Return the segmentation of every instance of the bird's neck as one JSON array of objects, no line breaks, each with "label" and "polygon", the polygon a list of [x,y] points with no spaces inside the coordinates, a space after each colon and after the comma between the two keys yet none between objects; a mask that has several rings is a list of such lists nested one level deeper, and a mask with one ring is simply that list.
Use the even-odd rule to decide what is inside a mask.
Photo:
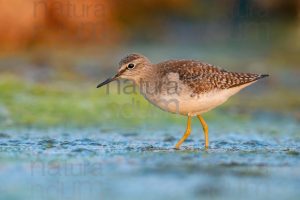
[{"label": "bird's neck", "polygon": [[140,88],[141,93],[147,93],[146,88],[149,92],[149,90],[155,90],[160,80],[157,72],[157,66],[155,65],[154,65],[145,66],[143,73],[133,79],[134,83]]},{"label": "bird's neck", "polygon": [[151,64],[143,66],[143,70],[142,73],[137,74],[136,76],[130,77],[133,82],[137,85],[140,86],[145,82],[151,82],[155,79],[156,71],[156,67],[153,65],[149,65]]}]

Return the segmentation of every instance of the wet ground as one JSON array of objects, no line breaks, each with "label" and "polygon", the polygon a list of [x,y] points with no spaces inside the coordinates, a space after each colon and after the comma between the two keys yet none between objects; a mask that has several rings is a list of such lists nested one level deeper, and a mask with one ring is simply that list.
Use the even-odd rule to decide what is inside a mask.
[{"label": "wet ground", "polygon": [[300,144],[299,123],[292,119],[284,119],[264,121],[255,119],[239,124],[218,123],[210,121],[210,149],[204,150],[203,146],[203,136],[199,124],[194,124],[193,134],[183,145],[181,150],[174,150],[174,146],[184,130],[184,126],[163,127],[143,127],[133,130],[124,130],[120,128],[103,129],[98,128],[36,130],[28,129],[3,131],[0,135],[0,180],[6,183],[0,187],[1,199],[148,199],[265,199],[269,198],[288,199],[298,199],[300,194]]}]

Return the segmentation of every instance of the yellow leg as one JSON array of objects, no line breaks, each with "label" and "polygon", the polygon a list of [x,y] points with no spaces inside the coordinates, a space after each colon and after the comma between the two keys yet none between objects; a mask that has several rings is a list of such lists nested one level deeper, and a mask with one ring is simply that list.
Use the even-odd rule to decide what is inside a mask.
[{"label": "yellow leg", "polygon": [[176,144],[175,148],[178,149],[179,149],[179,148],[183,142],[187,139],[190,134],[191,130],[191,116],[188,116],[187,127],[185,133],[178,143]]},{"label": "yellow leg", "polygon": [[198,118],[202,125],[204,133],[205,141],[205,148],[207,149],[209,145],[208,136],[208,126],[205,121],[201,115],[197,115]]}]

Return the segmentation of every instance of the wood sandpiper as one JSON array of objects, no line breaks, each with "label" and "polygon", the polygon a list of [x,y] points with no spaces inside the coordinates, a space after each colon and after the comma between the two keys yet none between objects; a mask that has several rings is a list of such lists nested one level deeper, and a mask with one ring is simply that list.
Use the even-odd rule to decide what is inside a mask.
[{"label": "wood sandpiper", "polygon": [[191,118],[196,115],[203,127],[205,142],[205,148],[208,148],[208,127],[201,114],[206,112],[222,104],[231,96],[260,79],[269,76],[266,74],[240,73],[227,71],[218,67],[195,60],[169,60],[156,64],[152,64],[148,58],[140,54],[130,54],[121,60],[119,64],[119,69],[117,74],[101,83],[96,87],[98,88],[119,78],[124,79],[131,80],[139,86],[141,94],[151,103],[165,111],[184,115],[188,117],[186,130],[183,136],[176,145],[175,148],[178,149],[191,133]]}]

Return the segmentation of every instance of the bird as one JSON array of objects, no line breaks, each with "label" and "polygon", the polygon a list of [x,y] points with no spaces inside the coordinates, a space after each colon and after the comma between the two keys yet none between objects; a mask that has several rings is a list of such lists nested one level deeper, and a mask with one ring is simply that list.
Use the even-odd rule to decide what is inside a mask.
[{"label": "bird", "polygon": [[185,132],[182,137],[175,146],[175,149],[179,149],[182,144],[189,136],[191,132],[191,119],[196,116],[199,120],[202,126],[204,134],[204,148],[209,149],[208,126],[201,114],[207,112],[224,103],[228,98],[237,93],[242,89],[269,75],[265,74],[231,72],[218,67],[214,65],[205,63],[198,60],[180,59],[173,59],[154,64],[144,55],[136,53],[131,53],[120,60],[117,74],[97,85],[97,89],[117,79],[125,79],[133,81],[139,88],[142,95],[152,104],[167,112],[187,116],[187,124]]}]

